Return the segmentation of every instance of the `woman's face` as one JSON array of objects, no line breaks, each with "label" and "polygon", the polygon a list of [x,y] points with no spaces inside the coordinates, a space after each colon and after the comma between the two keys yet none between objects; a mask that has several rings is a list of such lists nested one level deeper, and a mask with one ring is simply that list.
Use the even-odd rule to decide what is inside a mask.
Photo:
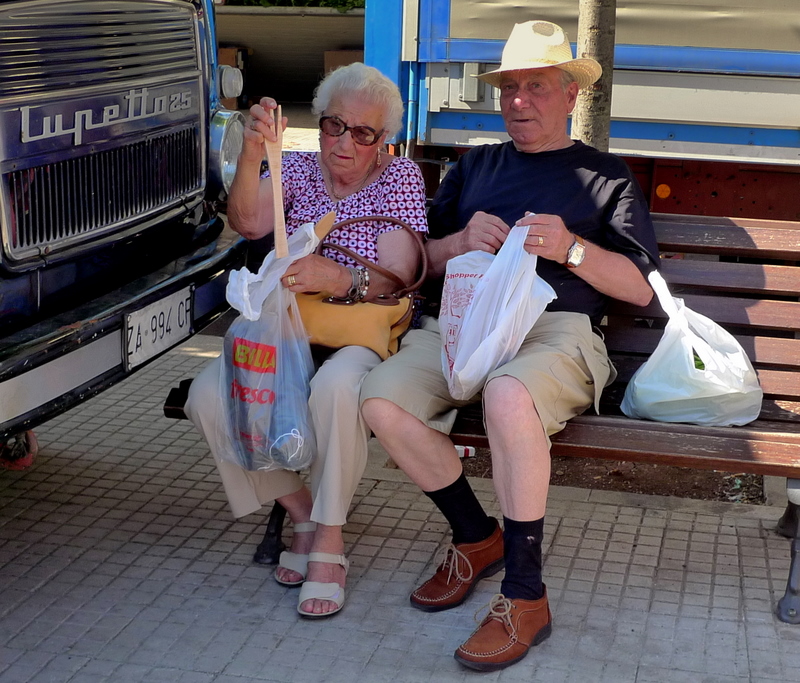
[{"label": "woman's face", "polygon": [[[366,174],[375,164],[377,155],[385,140],[385,134],[381,135],[377,143],[371,146],[366,146],[355,143],[349,130],[338,136],[331,136],[320,131],[320,146],[322,162],[334,178],[351,182]],[[349,95],[345,95],[331,100],[323,115],[337,117],[348,127],[359,126],[367,126],[378,132],[382,131],[384,126],[384,114],[380,106]]]}]

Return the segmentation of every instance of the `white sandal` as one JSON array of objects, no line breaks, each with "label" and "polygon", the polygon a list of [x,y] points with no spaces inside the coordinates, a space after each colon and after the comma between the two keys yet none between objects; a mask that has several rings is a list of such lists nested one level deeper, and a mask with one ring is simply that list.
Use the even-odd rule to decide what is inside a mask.
[{"label": "white sandal", "polygon": [[[301,575],[302,579],[292,582],[283,580],[278,577],[277,572],[273,575],[278,584],[288,587],[295,587],[301,585],[305,580],[307,573],[307,566],[309,559],[309,554],[294,553],[290,551],[283,551],[280,555],[278,565],[276,569],[284,568],[295,572]],[[315,522],[306,522],[293,525],[293,533],[314,532],[317,526]]]},{"label": "white sandal", "polygon": [[[331,616],[337,613],[342,609],[345,599],[345,588],[334,582],[328,583],[312,581],[305,581],[300,591],[297,610],[300,615],[311,618],[322,618]],[[308,561],[337,564],[344,567],[346,575],[349,569],[349,560],[343,555],[319,552],[310,552]],[[302,610],[300,606],[306,601],[312,599],[319,599],[333,602],[338,606],[333,610],[319,614]]]}]

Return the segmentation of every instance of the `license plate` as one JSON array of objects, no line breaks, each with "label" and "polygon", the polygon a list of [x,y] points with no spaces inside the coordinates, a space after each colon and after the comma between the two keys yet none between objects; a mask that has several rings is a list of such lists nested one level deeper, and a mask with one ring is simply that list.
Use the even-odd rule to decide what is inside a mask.
[{"label": "license plate", "polygon": [[128,369],[136,367],[172,347],[182,340],[190,336],[192,329],[192,286],[183,289],[139,310],[127,315],[126,330],[126,356]]}]

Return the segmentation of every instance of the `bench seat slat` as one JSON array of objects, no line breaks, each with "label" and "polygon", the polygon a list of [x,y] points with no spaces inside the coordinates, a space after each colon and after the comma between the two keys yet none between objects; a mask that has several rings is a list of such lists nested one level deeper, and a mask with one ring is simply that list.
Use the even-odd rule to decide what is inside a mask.
[{"label": "bench seat slat", "polygon": [[575,418],[571,427],[553,438],[553,454],[591,457],[681,466],[775,476],[795,476],[800,463],[797,443],[714,436],[690,433],[682,427],[680,432],[666,431],[654,435],[651,423],[616,418],[629,424],[611,426],[592,424],[591,417]]},{"label": "bench seat slat", "polygon": [[[680,431],[675,430],[676,425],[629,419],[624,417],[585,415],[574,418],[563,431],[553,436],[552,454],[664,464],[777,476],[796,476],[800,461],[800,434],[776,431],[770,424],[758,430],[759,421],[738,429],[701,427],[694,425],[679,425]],[[457,425],[451,435],[455,443],[485,447],[489,444],[484,436],[477,435],[462,423]]]}]

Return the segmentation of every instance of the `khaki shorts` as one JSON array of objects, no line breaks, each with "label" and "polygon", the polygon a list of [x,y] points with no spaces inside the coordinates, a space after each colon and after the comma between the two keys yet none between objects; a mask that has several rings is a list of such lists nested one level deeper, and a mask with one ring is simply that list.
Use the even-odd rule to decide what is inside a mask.
[{"label": "khaki shorts", "polygon": [[[500,376],[511,376],[517,379],[528,389],[548,437],[563,429],[568,420],[594,405],[597,410],[602,389],[614,380],[616,373],[608,358],[605,346],[600,336],[593,332],[588,316],[582,314],[566,312],[544,312],[525,339],[516,357],[490,374],[487,381]],[[422,329],[408,331],[404,338],[399,352],[373,369],[362,385],[361,402],[371,398],[384,398],[396,404],[432,428],[447,434],[451,431],[456,415],[456,409],[481,400],[481,391],[465,402],[451,398],[442,370],[441,343],[437,319],[424,317]]]}]

